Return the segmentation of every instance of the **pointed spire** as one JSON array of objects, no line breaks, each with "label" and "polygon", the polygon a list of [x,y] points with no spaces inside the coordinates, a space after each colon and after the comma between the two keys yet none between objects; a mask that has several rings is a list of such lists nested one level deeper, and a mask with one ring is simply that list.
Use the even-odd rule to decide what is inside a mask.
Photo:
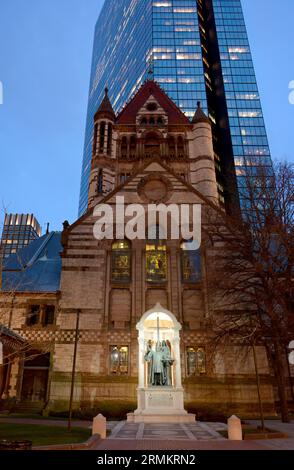
[{"label": "pointed spire", "polygon": [[197,109],[194,116],[192,120],[192,123],[196,124],[197,123],[203,122],[211,124],[211,123],[208,117],[204,112],[202,109],[200,100],[197,103]]},{"label": "pointed spire", "polygon": [[112,106],[108,96],[108,89],[106,86],[105,91],[105,95],[95,115],[95,119],[100,115],[107,115],[110,119],[114,121],[116,117]]}]

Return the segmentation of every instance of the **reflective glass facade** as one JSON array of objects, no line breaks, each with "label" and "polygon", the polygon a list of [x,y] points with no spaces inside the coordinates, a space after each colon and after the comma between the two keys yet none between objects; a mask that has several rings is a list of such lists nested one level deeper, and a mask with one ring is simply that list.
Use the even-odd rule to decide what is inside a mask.
[{"label": "reflective glass facade", "polygon": [[[240,0],[164,0],[106,0],[96,26],[94,43],[81,185],[79,215],[83,214],[87,207],[88,185],[92,152],[93,117],[102,99],[105,87],[109,87],[109,95],[115,111],[119,111],[151,73],[154,78],[185,113],[191,118],[194,114],[199,99],[202,103],[202,107],[210,116],[213,126],[216,165],[220,196],[227,201],[234,198],[239,205],[238,188],[242,182],[242,168],[244,163],[252,165],[261,160],[265,165],[271,165],[267,140],[252,60]],[[229,186],[227,182],[230,177],[234,182]]]},{"label": "reflective glass facade", "polygon": [[242,186],[244,167],[250,166],[253,172],[257,166],[261,163],[271,169],[272,165],[259,94],[248,39],[245,23],[240,0],[212,0],[214,18],[225,97],[232,148],[239,195],[243,193]]},{"label": "reflective glass facade", "polygon": [[41,228],[36,218],[31,214],[6,214],[5,217],[2,236],[1,240],[3,256],[7,257],[15,253],[19,250],[23,248],[33,241],[41,235]]}]

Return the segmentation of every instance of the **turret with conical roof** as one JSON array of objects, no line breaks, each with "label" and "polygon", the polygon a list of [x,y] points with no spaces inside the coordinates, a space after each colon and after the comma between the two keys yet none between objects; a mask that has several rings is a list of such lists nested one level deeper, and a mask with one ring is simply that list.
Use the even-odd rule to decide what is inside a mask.
[{"label": "turret with conical roof", "polygon": [[191,160],[190,171],[191,184],[205,196],[215,203],[219,202],[217,185],[215,168],[213,144],[211,122],[203,110],[200,102],[198,102],[196,111],[192,121],[193,126],[192,131],[192,137],[189,143],[189,156]]},{"label": "turret with conical roof", "polygon": [[91,171],[89,183],[88,204],[89,207],[99,202],[99,200],[113,189],[115,176],[114,177],[113,160],[115,157],[115,151],[113,127],[117,119],[108,95],[108,88],[105,88],[105,95],[94,117],[93,149]]},{"label": "turret with conical roof", "polygon": [[197,103],[197,109],[192,120],[192,124],[196,124],[200,122],[210,123],[210,121],[208,117],[204,112],[201,106],[201,102],[199,100]]},{"label": "turret with conical roof", "polygon": [[108,92],[109,91],[107,87],[106,86],[105,90],[105,94],[103,99],[95,115],[94,120],[95,121],[104,117],[109,119],[113,122],[115,121],[116,117],[111,103],[109,99]]}]

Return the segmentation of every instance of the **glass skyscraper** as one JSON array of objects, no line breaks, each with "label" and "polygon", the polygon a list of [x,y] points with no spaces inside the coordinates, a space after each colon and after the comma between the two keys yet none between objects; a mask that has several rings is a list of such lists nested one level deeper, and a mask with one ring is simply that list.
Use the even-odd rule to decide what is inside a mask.
[{"label": "glass skyscraper", "polygon": [[29,244],[36,239],[40,237],[41,233],[41,228],[37,220],[33,214],[6,214],[5,217],[2,235],[1,239],[2,251],[4,257],[8,257],[12,254],[16,253],[21,249],[25,247]]},{"label": "glass skyscraper", "polygon": [[240,192],[245,166],[253,169],[261,163],[271,168],[271,160],[251,54],[240,0],[106,0],[96,25],[94,43],[81,182],[79,214],[83,214],[87,207],[88,186],[92,152],[93,117],[103,97],[105,87],[109,87],[109,96],[115,111],[119,112],[146,79],[153,77],[175,102],[189,117],[193,117],[199,100],[211,119],[213,131],[216,169],[220,198],[229,206],[240,203]]}]

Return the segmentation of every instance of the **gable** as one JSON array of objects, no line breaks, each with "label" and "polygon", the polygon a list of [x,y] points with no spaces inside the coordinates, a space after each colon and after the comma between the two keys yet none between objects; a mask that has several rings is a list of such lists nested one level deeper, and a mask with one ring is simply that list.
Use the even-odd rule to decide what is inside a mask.
[{"label": "gable", "polygon": [[[138,193],[139,183],[145,178],[151,175],[159,176],[170,182],[172,186],[172,191],[169,199],[164,202],[168,204],[174,203],[177,204],[199,204],[206,205],[218,212],[220,211],[219,207],[204,196],[191,185],[183,180],[166,165],[163,163],[157,157],[146,163],[133,175],[125,182],[119,186],[98,203],[100,204],[115,204],[117,196],[125,196],[125,204],[137,203],[142,204],[143,202]],[[69,233],[80,225],[88,221],[93,222],[93,208],[88,210],[88,211],[69,227]]]},{"label": "gable", "polygon": [[[168,168],[164,166],[158,161],[149,162],[149,163],[142,168],[121,187],[111,195],[105,199],[102,203],[115,204],[117,196],[123,196],[125,200],[125,204],[135,204],[158,203],[163,202],[167,204],[204,204],[206,201],[194,190]],[[164,191],[164,185],[166,188],[166,194],[163,194],[163,199],[161,202],[161,196],[160,191]],[[152,200],[153,196],[152,192],[156,192],[154,200]],[[147,182],[150,186],[146,191]],[[151,182],[155,182],[152,188]]]},{"label": "gable", "polygon": [[135,124],[137,115],[144,106],[150,97],[152,96],[159,105],[164,111],[168,117],[169,124],[180,125],[180,124],[189,125],[191,124],[187,117],[159,86],[156,82],[150,80],[145,82],[129,103],[124,108],[118,116],[116,123],[119,124]]}]

